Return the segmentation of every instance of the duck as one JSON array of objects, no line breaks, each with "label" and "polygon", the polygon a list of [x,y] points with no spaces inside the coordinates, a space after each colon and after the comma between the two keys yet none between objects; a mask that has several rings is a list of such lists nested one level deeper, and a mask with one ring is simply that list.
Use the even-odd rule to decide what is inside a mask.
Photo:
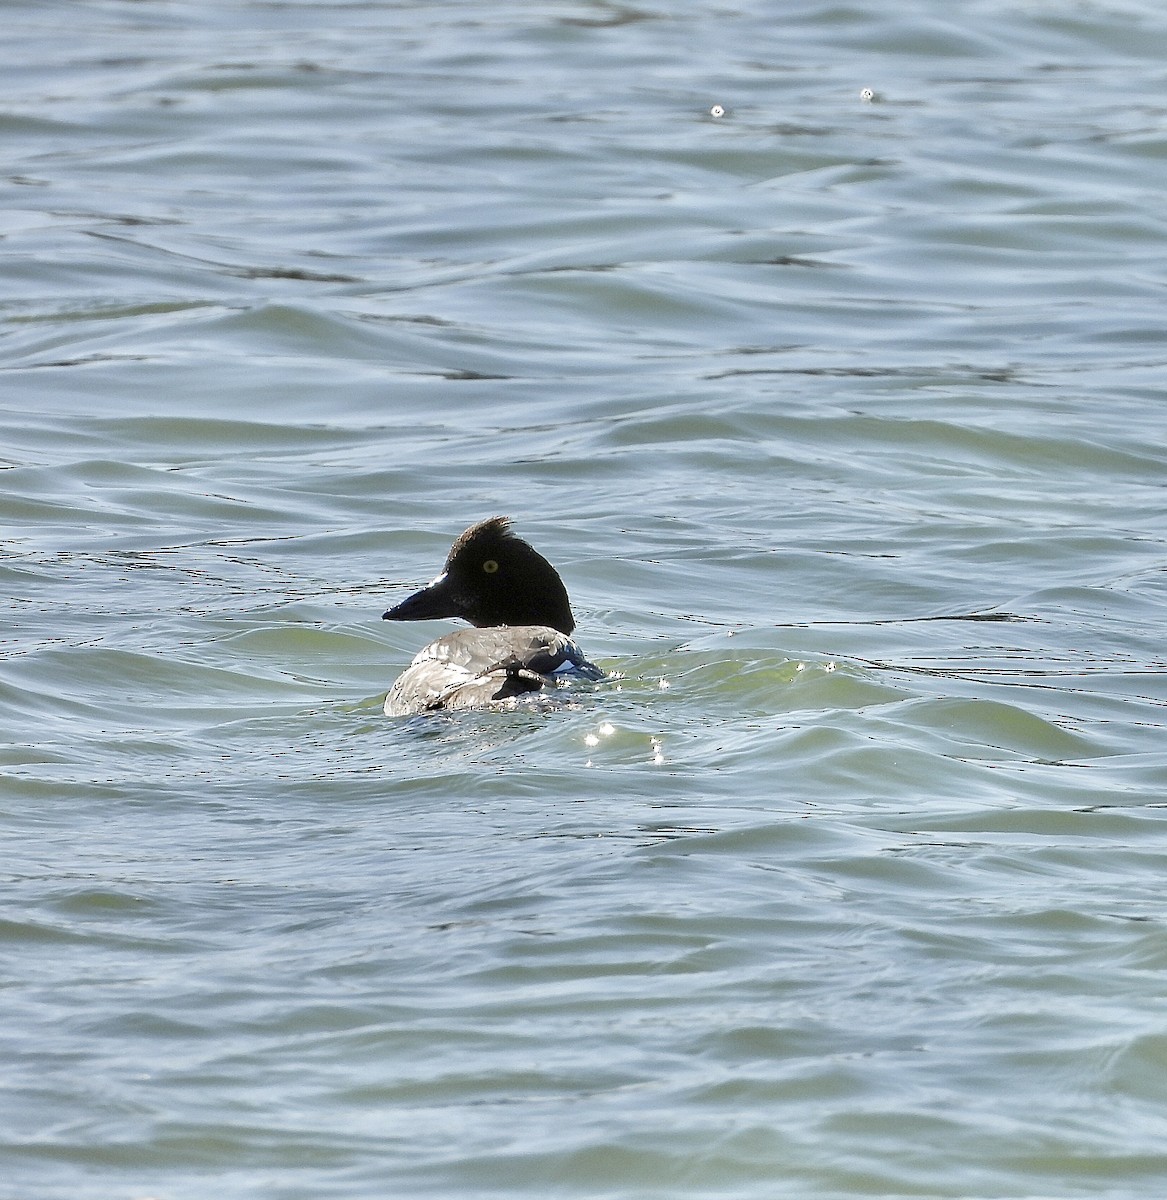
[{"label": "duck", "polygon": [[384,613],[383,620],[400,621],[461,618],[474,627],[445,634],[424,647],[390,688],[384,703],[385,715],[394,716],[513,706],[514,698],[552,689],[569,678],[601,680],[605,672],[588,661],[572,637],[575,625],[566,588],[554,567],[528,543],[512,532],[510,518],[496,515],[469,527],[454,541],[441,571],[430,583]]}]

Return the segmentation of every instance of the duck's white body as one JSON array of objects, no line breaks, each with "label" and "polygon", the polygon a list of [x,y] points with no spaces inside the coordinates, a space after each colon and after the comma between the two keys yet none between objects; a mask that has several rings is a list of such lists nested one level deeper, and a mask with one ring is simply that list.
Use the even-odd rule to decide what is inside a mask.
[{"label": "duck's white body", "polygon": [[487,707],[548,687],[570,677],[597,680],[604,673],[585,659],[578,646],[564,634],[543,625],[462,630],[445,635],[424,647],[390,689],[383,710],[390,716]]}]

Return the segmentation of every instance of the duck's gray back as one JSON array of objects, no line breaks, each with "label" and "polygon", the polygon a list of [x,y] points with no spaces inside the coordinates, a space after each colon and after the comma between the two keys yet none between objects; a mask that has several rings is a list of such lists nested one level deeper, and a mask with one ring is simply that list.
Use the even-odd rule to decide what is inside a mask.
[{"label": "duck's gray back", "polygon": [[384,705],[386,715],[399,716],[440,710],[445,711],[479,708],[543,688],[565,673],[592,679],[603,678],[603,672],[586,660],[572,639],[554,629],[542,626],[517,626],[461,630],[442,637],[424,647],[390,689]]}]

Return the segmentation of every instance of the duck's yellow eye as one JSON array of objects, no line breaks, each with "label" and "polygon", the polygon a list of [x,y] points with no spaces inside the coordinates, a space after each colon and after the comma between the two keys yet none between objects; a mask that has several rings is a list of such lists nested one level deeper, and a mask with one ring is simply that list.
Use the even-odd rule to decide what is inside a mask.
[{"label": "duck's yellow eye", "polygon": [[483,562],[482,567],[483,571],[488,574],[495,574],[499,569],[499,565],[497,561],[492,559],[488,559]]}]

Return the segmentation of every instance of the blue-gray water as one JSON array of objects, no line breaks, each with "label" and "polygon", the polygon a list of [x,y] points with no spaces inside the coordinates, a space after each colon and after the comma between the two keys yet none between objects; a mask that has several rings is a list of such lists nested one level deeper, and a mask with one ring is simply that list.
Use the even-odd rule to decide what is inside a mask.
[{"label": "blue-gray water", "polygon": [[[524,1199],[771,1200],[775,1197],[1155,1198],[1167,1195],[1167,218],[1167,10],[1156,0],[882,0],[764,4],[95,2],[5,4],[0,104],[0,575],[6,619],[1,636],[0,1195],[15,1200]],[[439,625],[385,625],[379,613],[433,574],[461,528],[503,512],[565,575],[585,650],[615,676],[561,710],[394,722],[379,711],[388,683]]]}]

